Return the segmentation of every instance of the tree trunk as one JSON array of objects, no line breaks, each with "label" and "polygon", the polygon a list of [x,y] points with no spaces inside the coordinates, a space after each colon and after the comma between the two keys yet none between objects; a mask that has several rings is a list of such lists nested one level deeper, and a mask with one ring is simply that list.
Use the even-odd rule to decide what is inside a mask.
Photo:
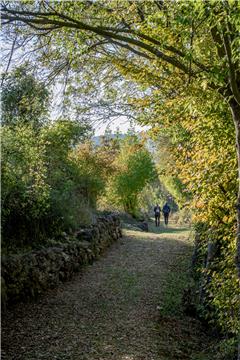
[{"label": "tree trunk", "polygon": [[240,279],[240,105],[234,100],[236,99],[231,99],[229,102],[230,107],[232,114],[236,132],[236,145],[238,164],[238,191],[237,206],[236,204],[237,210],[237,245],[236,264],[237,268],[239,277]]},{"label": "tree trunk", "polygon": [[[237,209],[237,230],[236,243],[237,247],[236,258],[236,263],[238,274],[239,280],[240,278],[240,106],[236,101],[234,98],[229,101],[230,108],[232,113],[233,120],[235,125],[236,143],[237,156],[238,164],[238,194],[236,207]],[[240,360],[240,339],[238,342],[238,355],[237,360]]]}]

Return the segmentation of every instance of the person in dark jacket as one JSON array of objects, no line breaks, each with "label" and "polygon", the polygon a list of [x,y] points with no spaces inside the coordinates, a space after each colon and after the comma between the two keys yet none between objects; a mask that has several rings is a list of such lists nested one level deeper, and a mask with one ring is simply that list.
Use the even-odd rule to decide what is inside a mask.
[{"label": "person in dark jacket", "polygon": [[161,209],[158,203],[154,208],[155,220],[156,227],[160,226],[160,215]]},{"label": "person in dark jacket", "polygon": [[163,212],[165,225],[168,225],[168,221],[169,215],[171,210],[168,204],[169,203],[165,203],[164,207],[163,205],[163,210],[162,210]]}]

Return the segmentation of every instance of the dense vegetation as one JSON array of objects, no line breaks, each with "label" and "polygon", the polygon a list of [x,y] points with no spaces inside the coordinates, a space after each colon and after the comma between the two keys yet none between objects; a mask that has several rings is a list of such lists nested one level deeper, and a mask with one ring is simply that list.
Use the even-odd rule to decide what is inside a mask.
[{"label": "dense vegetation", "polygon": [[239,329],[238,309],[239,305],[239,286],[235,263],[236,243],[235,239],[236,217],[237,177],[236,179],[237,167],[234,139],[234,129],[228,109],[211,96],[196,104],[194,108],[196,117],[193,124],[190,113],[185,112],[180,121],[176,118],[174,128],[171,124],[173,113],[169,111],[169,119],[165,117],[166,127],[170,127],[174,137],[167,144],[169,151],[169,161],[165,166],[167,172],[172,174],[175,182],[181,180],[180,194],[179,198],[180,204],[185,197],[185,205],[191,210],[193,223],[197,234],[196,238],[195,261],[195,276],[200,287],[197,297],[198,311],[209,320],[221,327],[224,333],[237,334]]},{"label": "dense vegetation", "polygon": [[3,90],[3,100],[2,153],[3,157],[2,170],[2,220],[3,244],[10,248],[40,244],[53,237],[60,237],[63,231],[73,231],[81,225],[91,223],[93,214],[96,209],[98,200],[104,202],[106,209],[110,203],[112,208],[125,210],[135,216],[140,208],[139,197],[142,190],[156,177],[154,164],[151,155],[144,145],[143,141],[135,135],[130,135],[124,139],[106,139],[97,147],[90,139],[91,132],[89,126],[68,119],[60,119],[54,122],[50,122],[43,102],[48,100],[48,93],[43,84],[21,69],[16,69],[6,80]]},{"label": "dense vegetation", "polygon": [[[2,9],[7,35],[17,34],[24,42],[33,32],[35,57],[51,78],[60,73],[69,84],[65,93],[65,106],[73,111],[75,118],[85,119],[93,111],[94,117],[113,116],[121,111],[130,113],[139,123],[151,126],[151,135],[155,142],[155,160],[160,181],[175,197],[180,207],[191,211],[197,238],[196,246],[195,277],[199,283],[198,312],[222,330],[231,345],[236,340],[239,329],[238,308],[239,287],[236,266],[240,269],[240,210],[239,179],[240,145],[240,58],[239,54],[240,6],[239,1],[187,1],[183,2],[161,1],[98,1],[27,2],[10,4],[3,2]],[[3,98],[7,105],[3,107],[5,111],[3,153],[3,230],[9,234],[13,219],[28,232],[28,223],[37,222],[37,229],[60,229],[58,221],[64,216],[61,226],[71,228],[82,222],[87,210],[82,215],[78,210],[81,203],[84,209],[96,207],[97,199],[102,204],[114,204],[136,215],[146,190],[152,191],[149,182],[156,178],[152,159],[142,140],[132,137],[122,141],[108,141],[98,148],[81,140],[88,135],[88,128],[73,121],[44,122],[32,108],[40,105],[43,110],[47,99],[45,91],[29,78],[30,87],[36,85],[41,101],[31,102],[31,122],[23,109],[24,101],[12,101],[8,91],[4,91]],[[8,89],[15,95],[19,93],[10,77]],[[18,103],[18,111],[14,114],[8,106]],[[119,103],[119,98],[123,103],[112,108],[113,103]],[[41,225],[50,222],[51,226]],[[98,107],[93,99],[97,99]]]}]

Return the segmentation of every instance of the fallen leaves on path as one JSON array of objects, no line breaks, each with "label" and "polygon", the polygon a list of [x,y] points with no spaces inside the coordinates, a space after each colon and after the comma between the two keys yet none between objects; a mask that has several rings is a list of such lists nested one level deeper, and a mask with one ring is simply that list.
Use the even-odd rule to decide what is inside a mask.
[{"label": "fallen leaves on path", "polygon": [[[37,302],[17,305],[5,314],[2,324],[2,359],[16,360],[20,359],[31,360],[51,359],[92,360],[147,360],[190,359],[188,352],[184,348],[185,344],[175,349],[176,338],[187,338],[191,341],[191,332],[196,326],[191,324],[187,329],[185,323],[181,325],[181,320],[176,321],[160,317],[158,309],[162,307],[163,290],[166,286],[166,275],[176,264],[175,260],[189,249],[188,237],[189,233],[186,229],[164,230],[159,233],[153,232],[146,233],[126,229],[124,238],[112,246],[103,257],[74,277],[72,281],[62,284],[56,289],[49,291]],[[193,341],[193,346],[197,346],[195,337]]]}]

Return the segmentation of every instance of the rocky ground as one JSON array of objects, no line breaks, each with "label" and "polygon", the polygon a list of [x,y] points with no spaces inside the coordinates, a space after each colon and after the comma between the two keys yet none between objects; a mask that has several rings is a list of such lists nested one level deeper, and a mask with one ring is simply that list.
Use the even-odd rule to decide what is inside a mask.
[{"label": "rocky ground", "polygon": [[[204,359],[204,357],[194,357],[193,353],[201,349],[205,341],[205,334],[196,320],[187,317],[181,313],[181,291],[187,276],[188,262],[181,260],[186,259],[190,260],[192,246],[189,237],[189,229],[181,228],[170,224],[168,228],[150,226],[149,232],[145,232],[129,227],[124,232],[124,237],[112,246],[101,259],[88,266],[74,277],[71,281],[63,283],[56,289],[49,291],[36,302],[20,304],[7,311],[2,320],[2,359],[12,359],[38,360],[42,359],[101,360],[149,360]],[[172,279],[175,286],[171,285]]]}]

